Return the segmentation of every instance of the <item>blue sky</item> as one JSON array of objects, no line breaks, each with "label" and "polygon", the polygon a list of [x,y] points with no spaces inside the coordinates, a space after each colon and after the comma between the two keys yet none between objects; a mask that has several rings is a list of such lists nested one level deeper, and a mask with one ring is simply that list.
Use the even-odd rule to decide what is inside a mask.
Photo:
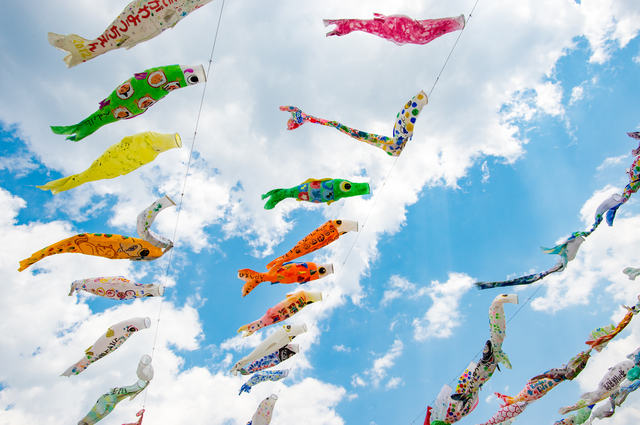
[{"label": "blue sky", "polygon": [[[46,42],[46,31],[95,37],[121,12],[125,2],[60,1],[56,6],[37,0],[29,9],[17,4],[6,5],[12,23],[0,27],[1,125],[0,191],[3,243],[0,362],[8,367],[0,368],[0,424],[35,422],[46,424],[76,423],[108,388],[131,384],[139,357],[154,350],[155,378],[146,395],[145,423],[246,424],[260,401],[272,393],[280,394],[272,423],[347,424],[422,424],[424,408],[477,356],[489,335],[487,311],[498,290],[476,291],[472,282],[500,280],[550,268],[557,260],[539,250],[591,225],[596,206],[611,193],[622,193],[635,144],[625,133],[639,130],[640,6],[633,1],[562,1],[480,1],[418,121],[413,139],[398,160],[331,129],[309,124],[294,131],[286,131],[287,114],[278,110],[279,105],[294,105],[315,116],[336,120],[365,131],[390,135],[395,114],[418,90],[430,90],[459,33],[448,34],[425,46],[400,46],[363,33],[325,39],[322,18],[371,17],[372,13],[403,14],[419,19],[468,14],[476,1],[423,2],[367,0],[350,4],[334,0],[293,6],[285,2],[226,1],[181,210],[168,210],[159,216],[154,230],[170,237],[178,227],[168,276],[168,257],[146,264],[70,255],[55,255],[18,274],[18,262],[46,245],[80,232],[105,232],[134,235],[136,214],[164,193],[180,201],[203,85],[176,91],[138,118],[106,126],[76,144],[52,133],[47,126],[75,124],[95,110],[98,102],[136,71],[175,63],[207,66],[222,2],[215,0],[167,32],[128,51],[114,51],[68,70],[60,53]],[[478,408],[459,423],[475,424],[487,421],[499,407],[493,391],[515,395],[529,378],[566,362],[582,349],[591,329],[618,321],[640,291],[621,271],[626,266],[638,267],[640,211],[635,197],[621,208],[613,228],[602,225],[584,244],[567,270],[532,286],[503,291],[518,294],[521,305],[506,305],[507,337],[503,347],[514,367],[497,372],[482,390]],[[293,290],[322,291],[326,301],[308,307],[289,321],[317,325],[300,339],[303,347],[285,383],[261,383],[250,394],[236,395],[245,378],[229,376],[228,369],[263,338],[265,330],[243,340],[234,331],[257,318]],[[264,284],[242,299],[238,268],[259,270],[321,224],[335,218],[360,221],[360,233],[349,233],[308,260],[334,263],[336,274],[303,287]],[[181,134],[185,147],[162,153],[154,163],[121,178],[91,183],[53,197],[34,186],[83,170],[110,145],[129,135],[146,130]],[[516,421],[523,424],[552,423],[562,417],[556,411],[594,388],[606,370],[640,345],[640,322],[634,322],[600,354],[595,354],[579,379],[562,384],[526,410]],[[259,195],[273,188],[294,186],[310,177],[346,178],[371,183],[371,196],[344,199],[329,206],[283,201],[275,210],[265,211]],[[120,303],[84,296],[67,297],[69,283],[77,279],[119,274],[143,283],[167,282],[162,310],[158,299]],[[148,315],[154,324],[77,377],[58,377],[107,327],[126,318]],[[131,422],[144,399],[122,402],[103,424]],[[616,424],[636,424],[640,416],[634,393],[613,418]]]}]

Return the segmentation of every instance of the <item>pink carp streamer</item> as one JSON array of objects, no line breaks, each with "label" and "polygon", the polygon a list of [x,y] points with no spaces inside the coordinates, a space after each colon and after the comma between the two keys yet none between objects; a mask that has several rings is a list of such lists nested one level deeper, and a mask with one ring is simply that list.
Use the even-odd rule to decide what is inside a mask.
[{"label": "pink carp streamer", "polygon": [[326,36],[342,36],[355,31],[363,31],[391,41],[398,45],[411,44],[417,44],[424,45],[443,35],[454,31],[461,30],[465,27],[465,20],[464,15],[452,17],[437,19],[414,20],[404,15],[394,15],[390,16],[374,13],[374,19],[369,20],[355,19],[323,19],[324,26],[336,25],[335,29],[327,33]]}]

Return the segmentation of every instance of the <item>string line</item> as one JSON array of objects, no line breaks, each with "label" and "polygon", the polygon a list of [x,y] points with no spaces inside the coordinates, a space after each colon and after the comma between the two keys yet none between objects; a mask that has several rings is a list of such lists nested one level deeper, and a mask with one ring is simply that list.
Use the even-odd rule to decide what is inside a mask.
[{"label": "string line", "polygon": [[[212,59],[214,54],[224,8],[225,0],[222,1],[219,18],[217,24],[211,51],[206,74],[206,80],[204,83],[203,90],[199,107],[195,126],[187,164],[179,203],[177,207],[177,214],[172,241],[176,241],[178,226],[187,182],[193,155],[199,123],[202,111],[209,79],[212,63]],[[165,296],[161,296],[160,301],[156,328],[150,357],[153,359],[155,352],[156,345],[160,326],[160,320]],[[173,247],[169,253],[169,257],[165,273],[164,284],[166,286],[171,268],[173,256]],[[145,395],[143,403],[143,409],[145,409],[148,391],[145,391]]]}]

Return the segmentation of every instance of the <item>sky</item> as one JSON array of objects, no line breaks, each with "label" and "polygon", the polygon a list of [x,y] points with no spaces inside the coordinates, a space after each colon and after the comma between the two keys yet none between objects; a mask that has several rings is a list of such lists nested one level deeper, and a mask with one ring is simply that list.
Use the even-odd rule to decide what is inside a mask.
[{"label": "sky", "polygon": [[[0,28],[0,140],[0,233],[3,237],[0,271],[0,424],[65,424],[78,422],[109,388],[134,384],[136,364],[143,354],[153,355],[155,378],[141,397],[120,403],[102,424],[131,423],[144,404],[146,424],[246,424],[263,398],[278,394],[272,423],[399,425],[423,424],[426,407],[479,355],[489,335],[488,307],[499,293],[517,293],[520,304],[504,306],[508,323],[503,347],[514,368],[497,371],[481,390],[479,407],[458,423],[477,424],[487,422],[500,405],[493,392],[515,395],[532,376],[562,365],[587,346],[583,343],[594,328],[618,322],[640,294],[640,286],[621,272],[626,267],[639,267],[640,209],[635,196],[620,209],[612,228],[603,223],[583,244],[567,270],[530,286],[477,291],[473,282],[500,280],[549,269],[558,258],[541,253],[540,246],[554,246],[576,231],[590,228],[599,202],[623,190],[637,143],[625,133],[639,130],[640,6],[636,0],[521,0],[383,1],[379,0],[306,2],[214,0],[159,36],[129,50],[116,50],[67,70],[62,53],[47,43],[47,31],[96,38],[126,6],[125,1],[37,0],[4,4],[6,20]],[[310,330],[296,339],[302,352],[278,367],[292,369],[286,381],[258,384],[249,394],[237,395],[246,378],[231,376],[228,369],[272,331],[268,328],[244,339],[235,331],[299,289],[323,292],[324,302],[309,305],[286,323],[306,323]],[[51,132],[49,125],[74,125],[96,110],[99,101],[138,71],[169,64],[204,65],[209,81],[171,93],[141,116],[105,126],[77,143]],[[19,274],[18,262],[45,246],[83,231],[135,236],[136,215],[165,193],[182,206],[160,213],[153,230],[174,240],[173,253],[149,264],[68,254],[48,257]],[[266,271],[265,265],[320,225],[332,219],[358,220],[361,228],[302,260],[334,264],[334,275],[303,285],[261,285],[243,299],[238,269]],[[162,153],[154,162],[123,177],[90,183],[55,196],[34,186],[84,170],[112,144],[141,131],[181,134],[184,147]],[[371,18],[373,13],[402,14],[418,19],[466,15],[467,27],[423,45],[398,45],[363,32],[327,38],[322,19]],[[563,417],[556,411],[596,388],[605,371],[640,346],[640,319],[636,319],[571,382],[562,383],[518,417],[517,424],[551,424]],[[376,134],[391,135],[395,115],[420,89],[431,94],[399,159],[329,128],[309,124],[290,132],[280,105],[295,105],[308,113]],[[264,210],[260,195],[272,189],[294,187],[309,178],[341,178],[371,184],[371,195],[344,199],[329,205],[283,201],[274,210]],[[69,284],[77,279],[121,275],[141,283],[164,283],[164,298],[115,302],[85,294],[68,296]],[[134,334],[123,346],[76,377],[59,377],[113,323],[140,316],[152,319],[151,329]],[[637,424],[640,417],[636,393],[608,420],[617,425]]]}]

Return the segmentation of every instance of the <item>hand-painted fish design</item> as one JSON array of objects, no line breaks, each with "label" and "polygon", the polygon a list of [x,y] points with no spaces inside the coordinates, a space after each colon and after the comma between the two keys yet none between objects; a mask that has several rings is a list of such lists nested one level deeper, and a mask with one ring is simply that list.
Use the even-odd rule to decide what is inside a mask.
[{"label": "hand-painted fish design", "polygon": [[278,203],[287,198],[293,198],[299,201],[305,201],[319,203],[324,202],[330,205],[333,202],[343,198],[361,195],[365,195],[370,193],[370,188],[368,183],[353,183],[347,180],[339,179],[315,179],[311,178],[296,187],[285,189],[274,189],[262,195],[262,200],[268,199],[263,209],[273,209]]},{"label": "hand-painted fish design", "polygon": [[54,134],[70,135],[66,140],[78,141],[90,135],[103,126],[120,120],[133,118],[142,114],[155,103],[169,94],[173,90],[197,84],[206,81],[206,75],[203,66],[169,65],[148,69],[140,73],[136,73],[133,77],[119,85],[107,98],[100,102],[100,106],[98,110],[77,124],[69,126],[50,126]]},{"label": "hand-painted fish design", "polygon": [[288,262],[317,250],[328,245],[336,240],[342,235],[350,231],[358,231],[358,221],[342,220],[337,220],[330,220],[312,232],[300,241],[287,253],[271,261],[267,266],[269,270],[286,262]]},{"label": "hand-painted fish design", "polygon": [[256,272],[250,269],[242,269],[238,271],[238,278],[247,282],[243,285],[242,296],[244,297],[261,283],[267,281],[273,284],[280,283],[284,284],[297,283],[304,283],[325,277],[333,273],[333,264],[318,264],[311,262],[305,262],[297,263],[292,262],[285,263],[281,266],[272,268],[269,272],[265,273]]}]

